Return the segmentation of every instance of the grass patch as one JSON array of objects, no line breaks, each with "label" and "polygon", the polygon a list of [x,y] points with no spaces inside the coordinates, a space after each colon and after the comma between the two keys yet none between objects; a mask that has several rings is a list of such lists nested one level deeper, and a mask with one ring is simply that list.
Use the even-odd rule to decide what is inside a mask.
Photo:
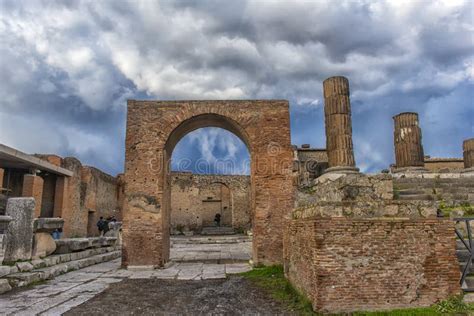
[{"label": "grass patch", "polygon": [[451,212],[454,211],[458,210],[462,211],[464,215],[461,217],[473,217],[474,215],[474,206],[467,202],[461,203],[460,205],[454,206],[448,206],[445,201],[442,200],[439,204],[439,208],[442,212],[444,217],[449,217]]},{"label": "grass patch", "polygon": [[316,315],[312,309],[311,302],[294,288],[284,276],[283,267],[278,265],[276,266],[254,268],[253,270],[240,274],[268,292],[272,297],[288,306],[290,310],[302,315]]},{"label": "grass patch", "polygon": [[[278,265],[276,266],[254,268],[253,270],[239,274],[266,291],[275,299],[288,306],[289,309],[299,315],[323,315],[312,310],[311,302],[294,288],[284,276],[283,267]],[[387,311],[369,312],[357,312],[346,314],[339,314],[341,315],[364,316],[419,316],[442,315],[474,315],[474,304],[465,304],[462,300],[462,296],[455,296],[430,307],[422,308],[399,309]]]}]

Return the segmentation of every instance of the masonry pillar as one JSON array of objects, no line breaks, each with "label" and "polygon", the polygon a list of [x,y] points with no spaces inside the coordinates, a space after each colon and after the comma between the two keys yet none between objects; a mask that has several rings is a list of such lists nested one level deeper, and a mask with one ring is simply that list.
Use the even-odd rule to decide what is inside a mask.
[{"label": "masonry pillar", "polygon": [[0,168],[0,189],[3,188],[3,183],[4,173],[4,169],[2,168]]},{"label": "masonry pillar", "polygon": [[464,167],[467,169],[474,168],[474,138],[471,138],[463,141],[463,153]]},{"label": "masonry pillar", "polygon": [[22,197],[33,197],[35,201],[34,216],[36,218],[40,217],[42,200],[43,186],[44,181],[41,177],[31,174],[25,174],[23,180]]},{"label": "masonry pillar", "polygon": [[56,179],[55,193],[54,200],[54,205],[53,216],[56,217],[63,217],[63,212],[67,206],[68,188],[68,178],[64,176],[58,176]]},{"label": "masonry pillar", "polygon": [[355,166],[355,162],[353,150],[352,135],[351,110],[350,106],[349,89],[349,83],[347,78],[338,76],[326,79],[323,84],[325,104],[324,108],[325,114],[326,146],[328,157],[329,168],[324,172],[337,172],[348,173],[359,172]]},{"label": "masonry pillar", "polygon": [[396,168],[400,171],[410,170],[411,171],[425,171],[424,166],[424,153],[422,145],[422,136],[421,129],[419,126],[418,114],[411,112],[404,112],[393,117],[394,121],[394,142],[395,150]]}]

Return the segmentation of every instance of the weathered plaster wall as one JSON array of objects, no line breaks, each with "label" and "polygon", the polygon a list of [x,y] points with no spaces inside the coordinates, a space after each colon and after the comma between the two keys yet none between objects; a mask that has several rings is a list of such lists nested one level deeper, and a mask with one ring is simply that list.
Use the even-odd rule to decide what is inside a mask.
[{"label": "weathered plaster wall", "polygon": [[121,211],[119,203],[119,187],[117,178],[111,176],[93,167],[86,166],[81,169],[81,176],[83,196],[84,201],[82,206],[83,212],[88,213],[87,236],[98,236],[99,234],[96,224],[101,216],[107,218],[114,215],[117,220],[121,220]]},{"label": "weathered plaster wall", "polygon": [[44,215],[53,216],[51,215],[60,216],[65,220],[63,231],[64,237],[81,237],[98,235],[96,223],[101,215],[105,218],[113,215],[119,220],[121,220],[121,208],[119,202],[119,191],[123,188],[120,188],[118,179],[107,174],[95,168],[83,165],[78,159],[71,157],[61,158],[55,155],[36,155],[39,157],[59,165],[64,168],[70,170],[74,173],[72,177],[67,178],[65,191],[63,192],[56,187],[57,178],[54,185],[45,185],[46,193],[43,190],[43,196],[53,196],[56,198],[62,199],[58,192],[65,196],[64,206],[61,209],[60,214],[52,214],[52,209],[54,212],[54,199],[51,206],[44,208]]},{"label": "weathered plaster wall", "polygon": [[208,226],[213,225],[214,217],[216,213],[221,213],[221,225],[226,226],[230,226],[236,228],[250,228],[251,223],[250,208],[250,177],[243,175],[206,175],[176,172],[171,172],[171,226],[174,231],[180,226],[192,230],[199,231],[204,226]]}]

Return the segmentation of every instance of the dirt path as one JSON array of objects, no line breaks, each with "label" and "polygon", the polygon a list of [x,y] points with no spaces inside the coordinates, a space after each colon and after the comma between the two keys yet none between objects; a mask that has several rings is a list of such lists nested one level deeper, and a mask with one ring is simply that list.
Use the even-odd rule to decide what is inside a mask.
[{"label": "dirt path", "polygon": [[92,299],[68,311],[65,315],[195,315],[289,315],[293,314],[281,304],[270,297],[260,289],[244,278],[235,276],[227,279],[194,281],[163,280],[153,279],[128,279],[119,283],[111,284],[109,288]]}]

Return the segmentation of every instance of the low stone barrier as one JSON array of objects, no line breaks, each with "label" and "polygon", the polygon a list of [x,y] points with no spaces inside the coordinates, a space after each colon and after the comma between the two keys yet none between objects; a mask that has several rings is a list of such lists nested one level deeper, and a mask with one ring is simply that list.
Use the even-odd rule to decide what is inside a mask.
[{"label": "low stone barrier", "polygon": [[76,252],[91,248],[107,247],[111,246],[115,246],[117,239],[116,237],[89,237],[87,238],[70,238],[60,239],[55,241],[57,247],[54,253],[57,254],[63,254]]},{"label": "low stone barrier", "polygon": [[0,294],[8,291],[12,288],[25,286],[37,282],[54,278],[54,277],[67,272],[77,270],[92,265],[112,260],[121,257],[120,246],[112,246],[110,247],[94,248],[72,253],[61,254],[49,256],[43,259],[35,259],[30,261],[18,262],[14,265],[10,266],[0,266]]}]

